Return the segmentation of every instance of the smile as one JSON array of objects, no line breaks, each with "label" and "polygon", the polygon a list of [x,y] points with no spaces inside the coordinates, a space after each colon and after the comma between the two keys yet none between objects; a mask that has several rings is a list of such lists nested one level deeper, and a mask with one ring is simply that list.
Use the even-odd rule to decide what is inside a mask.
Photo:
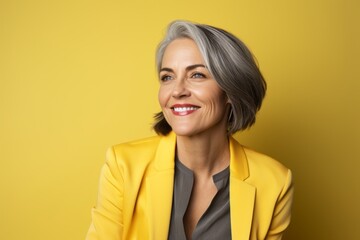
[{"label": "smile", "polygon": [[171,107],[172,112],[176,115],[182,116],[190,114],[199,109],[200,107],[192,105],[175,105]]},{"label": "smile", "polygon": [[198,107],[176,107],[172,109],[176,112],[183,112],[190,111],[194,111],[198,109]]}]

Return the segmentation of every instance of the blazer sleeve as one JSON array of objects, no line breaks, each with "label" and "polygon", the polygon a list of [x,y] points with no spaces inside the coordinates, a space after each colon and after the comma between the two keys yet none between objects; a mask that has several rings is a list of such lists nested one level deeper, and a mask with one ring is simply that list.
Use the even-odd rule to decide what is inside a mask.
[{"label": "blazer sleeve", "polygon": [[123,183],[122,170],[117,163],[115,154],[113,148],[110,148],[107,152],[106,162],[102,168],[99,183],[98,196],[96,205],[92,209],[92,221],[85,240],[118,240],[122,239],[123,225]]},{"label": "blazer sleeve", "polygon": [[288,170],[287,176],[285,181],[284,186],[279,196],[275,207],[271,224],[269,231],[267,235],[266,240],[281,240],[284,232],[290,223],[291,215],[291,210],[293,198],[294,190],[292,179],[292,174],[290,170]]}]

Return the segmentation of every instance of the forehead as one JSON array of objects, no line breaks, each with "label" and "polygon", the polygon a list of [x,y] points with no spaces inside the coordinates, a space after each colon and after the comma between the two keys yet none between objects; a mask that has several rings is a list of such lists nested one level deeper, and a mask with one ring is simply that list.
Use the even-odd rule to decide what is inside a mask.
[{"label": "forehead", "polygon": [[203,58],[201,53],[198,47],[195,42],[191,39],[187,38],[179,38],[181,39],[176,39],[171,42],[166,48],[163,56],[162,63],[162,64],[177,61],[175,62],[188,61],[194,61],[198,63],[204,63]]},{"label": "forehead", "polygon": [[194,40],[190,39],[191,38],[181,37],[183,38],[178,38],[171,41],[168,45],[166,49],[172,48],[183,47],[192,47],[197,48],[197,46]]}]

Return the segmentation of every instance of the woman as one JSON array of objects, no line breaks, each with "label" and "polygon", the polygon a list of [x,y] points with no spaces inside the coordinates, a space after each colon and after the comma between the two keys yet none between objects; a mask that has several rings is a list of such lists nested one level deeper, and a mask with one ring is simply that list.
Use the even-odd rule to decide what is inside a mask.
[{"label": "woman", "polygon": [[266,84],[249,50],[238,38],[223,30],[210,26],[175,20],[169,27],[166,36],[157,49],[157,65],[160,82],[159,101],[162,111],[156,115],[155,130],[159,136],[114,146],[108,151],[106,163],[102,170],[100,182],[98,201],[92,212],[92,223],[86,239],[142,239],[237,239],[241,240],[254,239],[281,239],[283,233],[289,224],[293,190],[290,170],[271,158],[244,147],[237,142],[231,135],[238,131],[248,128],[255,122],[255,116],[261,105],[266,89]]}]

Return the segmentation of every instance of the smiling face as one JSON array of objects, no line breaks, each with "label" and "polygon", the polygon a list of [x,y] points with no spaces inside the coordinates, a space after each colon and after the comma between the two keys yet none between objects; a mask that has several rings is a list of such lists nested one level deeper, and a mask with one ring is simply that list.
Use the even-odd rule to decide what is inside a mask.
[{"label": "smiling face", "polygon": [[165,118],[175,133],[179,136],[193,136],[206,133],[215,134],[226,135],[227,121],[227,99],[226,95],[219,87],[217,83],[212,77],[206,66],[202,56],[197,46],[193,40],[185,38],[173,40],[165,50],[159,75],[160,80],[159,101],[163,113]]}]

